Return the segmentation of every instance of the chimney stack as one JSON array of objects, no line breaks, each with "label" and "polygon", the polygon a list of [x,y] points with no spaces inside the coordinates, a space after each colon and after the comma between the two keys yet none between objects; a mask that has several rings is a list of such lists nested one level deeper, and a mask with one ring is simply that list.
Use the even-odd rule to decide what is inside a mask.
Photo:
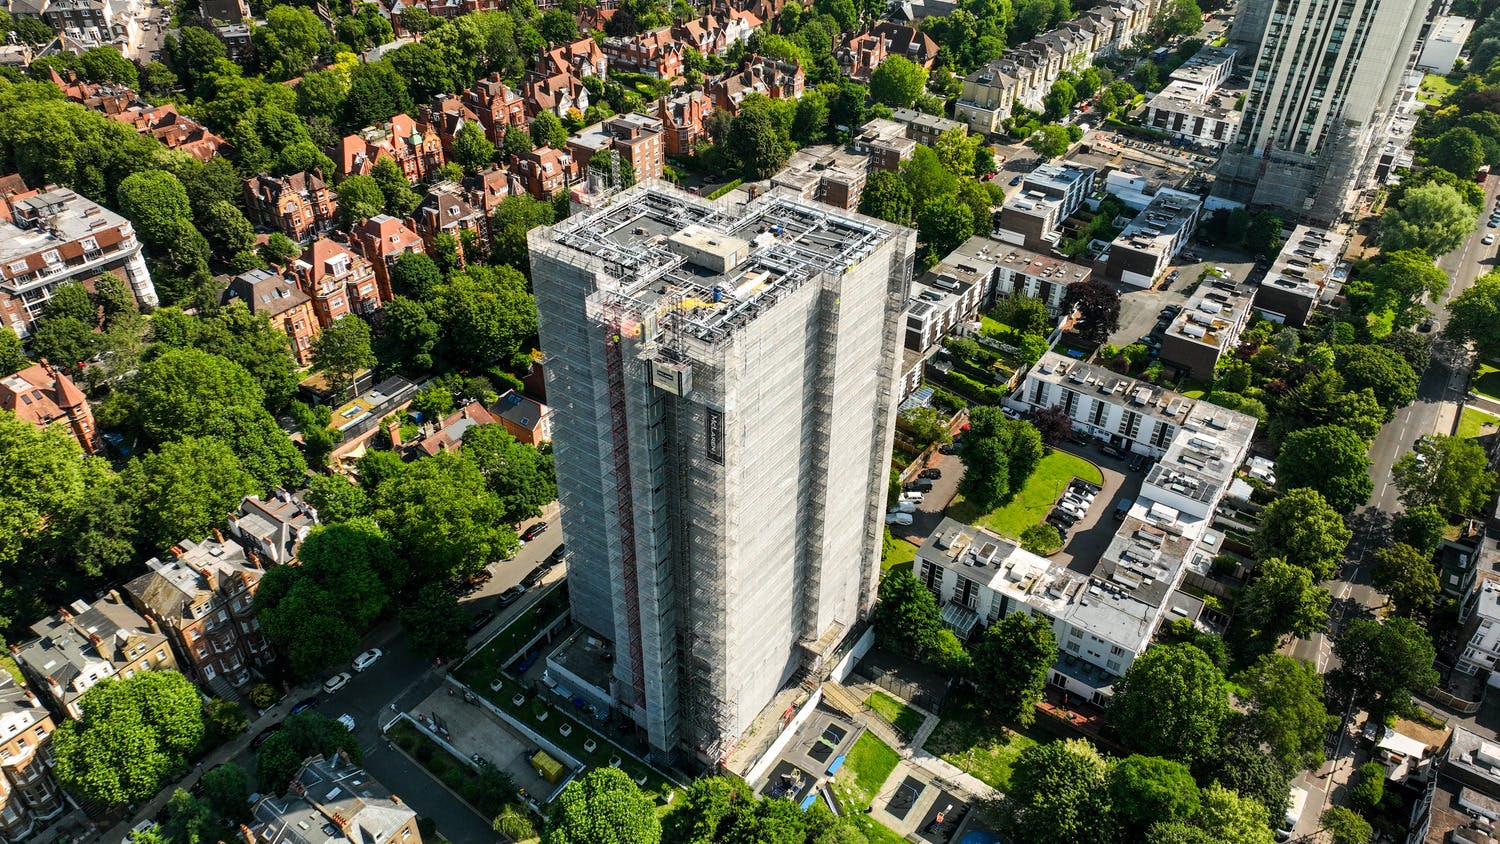
[{"label": "chimney stack", "polygon": [[73,616],[66,608],[60,608],[58,611],[58,616],[65,621],[72,621]]},{"label": "chimney stack", "polygon": [[392,445],[393,449],[397,449],[401,447],[402,443],[402,437],[400,431],[400,425],[398,420],[392,420],[387,426],[387,432]]},{"label": "chimney stack", "polygon": [[224,543],[224,539],[223,535],[219,529],[216,527],[211,530],[216,541],[217,542],[222,545]]},{"label": "chimney stack", "polygon": [[107,595],[111,602],[118,604],[122,603],[120,595],[116,589],[111,588],[107,593]]},{"label": "chimney stack", "polygon": [[244,844],[256,844],[255,837],[251,829],[247,826],[241,823],[238,827],[239,834]]}]

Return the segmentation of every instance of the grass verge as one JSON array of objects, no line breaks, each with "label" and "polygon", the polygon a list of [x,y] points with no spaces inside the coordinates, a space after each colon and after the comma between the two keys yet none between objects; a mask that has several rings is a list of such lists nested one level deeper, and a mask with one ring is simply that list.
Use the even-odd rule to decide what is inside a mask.
[{"label": "grass verge", "polygon": [[890,724],[903,736],[909,740],[921,726],[925,720],[925,716],[907,704],[885,693],[877,691],[871,693],[863,703]]},{"label": "grass verge", "polygon": [[1036,470],[1010,502],[988,513],[980,512],[959,496],[948,509],[948,515],[957,520],[971,524],[980,524],[1005,537],[1017,539],[1025,529],[1042,521],[1071,479],[1075,476],[1096,484],[1103,484],[1102,474],[1097,466],[1082,458],[1054,449],[1039,462]]},{"label": "grass verge", "polygon": [[1500,423],[1500,417],[1469,407],[1464,407],[1459,422],[1457,435],[1462,438],[1473,438],[1490,433],[1494,433],[1494,426]]},{"label": "grass verge", "polygon": [[1475,392],[1500,401],[1500,368],[1488,362],[1480,362],[1473,378],[1472,388]]},{"label": "grass verge", "polygon": [[1008,788],[1012,767],[1020,753],[1031,746],[1055,740],[1054,736],[1035,726],[1019,732],[994,722],[972,706],[956,706],[950,708],[924,746],[928,751],[1001,791]]}]

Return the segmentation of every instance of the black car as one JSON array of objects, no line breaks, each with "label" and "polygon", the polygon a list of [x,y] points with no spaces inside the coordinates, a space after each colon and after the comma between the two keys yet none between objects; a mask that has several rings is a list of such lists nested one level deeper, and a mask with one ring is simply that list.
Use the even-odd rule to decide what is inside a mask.
[{"label": "black car", "polygon": [[923,479],[929,479],[934,480],[942,477],[942,471],[937,468],[930,468],[924,470],[920,473],[919,477]]},{"label": "black car", "polygon": [[467,632],[471,635],[478,632],[486,626],[499,612],[495,607],[478,611],[471,617],[467,625]]},{"label": "black car", "polygon": [[1009,183],[1010,186],[1016,186],[1022,183],[1024,177],[1021,175],[1016,175]]},{"label": "black car", "polygon": [[551,553],[547,559],[549,565],[555,564],[562,561],[566,553],[566,548],[565,544],[559,544]]},{"label": "black car", "polygon": [[518,585],[506,590],[499,595],[497,601],[497,607],[502,608],[508,606],[516,600],[528,590],[526,586]]},{"label": "black car", "polygon": [[281,722],[277,722],[259,733],[250,741],[249,748],[253,750],[257,750],[271,738],[282,726]]},{"label": "black car", "polygon": [[959,446],[955,444],[942,444],[938,450],[940,454],[947,455],[956,455],[959,451]]},{"label": "black car", "polygon": [[521,534],[519,538],[523,541],[529,541],[533,540],[547,530],[548,526],[548,522],[538,522],[526,528]]},{"label": "black car", "polygon": [[525,576],[521,582],[523,586],[529,589],[535,586],[544,579],[550,568],[550,566],[543,564],[535,567]]},{"label": "black car", "polygon": [[907,492],[930,492],[934,486],[930,480],[922,479],[908,482],[903,485],[903,490]]},{"label": "black car", "polygon": [[296,714],[309,709],[315,706],[320,702],[320,698],[316,695],[312,695],[299,701],[290,710],[290,714]]}]

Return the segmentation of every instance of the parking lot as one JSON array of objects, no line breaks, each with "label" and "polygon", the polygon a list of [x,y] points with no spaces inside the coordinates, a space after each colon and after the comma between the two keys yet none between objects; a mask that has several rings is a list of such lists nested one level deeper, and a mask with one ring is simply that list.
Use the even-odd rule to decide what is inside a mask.
[{"label": "parking lot", "polygon": [[446,740],[465,757],[475,754],[513,777],[519,787],[539,801],[544,800],[556,787],[537,774],[529,761],[538,749],[535,743],[526,738],[488,711],[479,702],[467,702],[461,694],[449,695],[450,686],[445,684],[435,690],[415,708],[414,717],[424,719],[424,723],[447,731]]},{"label": "parking lot", "polygon": [[1118,528],[1118,523],[1113,517],[1118,502],[1123,499],[1136,499],[1150,463],[1146,463],[1146,468],[1136,472],[1129,469],[1129,459],[1116,459],[1103,454],[1096,446],[1069,442],[1057,448],[1092,462],[1100,469],[1103,480],[1103,489],[1096,496],[1085,516],[1070,528],[1063,549],[1052,558],[1062,565],[1084,574],[1091,573],[1104,553]]}]

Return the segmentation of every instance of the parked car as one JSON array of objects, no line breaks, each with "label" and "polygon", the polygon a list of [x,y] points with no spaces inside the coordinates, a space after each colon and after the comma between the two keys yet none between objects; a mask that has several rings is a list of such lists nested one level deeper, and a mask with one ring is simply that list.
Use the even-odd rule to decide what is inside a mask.
[{"label": "parked car", "polygon": [[1425,333],[1433,330],[1435,326],[1434,318],[1428,317],[1421,322],[1418,327],[1418,330]]},{"label": "parked car", "polygon": [[566,548],[565,544],[559,544],[549,555],[547,559],[554,564],[561,562],[564,558],[566,553]]},{"label": "parked car", "polygon": [[280,721],[263,730],[254,737],[252,739],[249,744],[250,749],[257,750],[269,740],[282,726]]},{"label": "parked car", "polygon": [[933,480],[940,479],[942,476],[942,471],[938,468],[931,468],[920,471],[919,478]]},{"label": "parked car", "polygon": [[502,608],[508,606],[516,600],[528,590],[524,585],[517,585],[506,590],[499,595],[497,601],[497,607]]},{"label": "parked car", "polygon": [[912,513],[896,512],[887,512],[885,519],[886,523],[891,525],[908,526],[912,524]]},{"label": "parked car", "polygon": [[157,823],[151,819],[146,819],[136,823],[122,839],[120,844],[132,844],[132,841],[136,834],[141,833],[145,833],[158,827]]},{"label": "parked car", "polygon": [[353,667],[358,672],[362,672],[375,664],[383,655],[383,651],[378,648],[373,648],[362,653],[353,660]]},{"label": "parked car", "polygon": [[908,492],[915,491],[926,493],[931,491],[933,487],[931,480],[925,479],[918,479],[920,480],[910,481],[903,485],[903,490]]},{"label": "parked car", "polygon": [[959,451],[959,447],[957,444],[949,443],[940,446],[938,450],[940,454],[947,455],[956,455]]},{"label": "parked car", "polygon": [[1114,519],[1121,522],[1128,514],[1133,503],[1133,499],[1124,498],[1117,501],[1113,515]]},{"label": "parked car", "polygon": [[297,702],[290,710],[290,714],[296,714],[309,709],[317,705],[321,701],[318,696],[314,695],[305,698]]},{"label": "parked car", "polygon": [[900,496],[900,501],[908,501],[916,503],[921,503],[925,498],[925,493],[919,492],[903,492]]},{"label": "parked car", "polygon": [[1496,238],[1494,233],[1486,233],[1482,239],[1482,243],[1485,245],[1490,245],[1494,243]]},{"label": "parked car", "polygon": [[498,614],[498,609],[493,608],[483,609],[478,611],[472,615],[467,625],[467,632],[471,635],[480,631]]},{"label": "parked car", "polygon": [[1014,186],[1020,185],[1023,180],[1023,176],[1017,174],[1014,178],[1010,180],[1009,185]]},{"label": "parked car", "polygon": [[521,582],[526,588],[533,588],[544,579],[550,567],[543,565],[539,565],[535,567],[525,576]]},{"label": "parked car", "polygon": [[1119,459],[1125,457],[1125,453],[1112,445],[1104,444],[1100,446],[1100,452],[1107,456]]},{"label": "parked car", "polygon": [[548,527],[548,523],[544,521],[538,522],[526,528],[520,535],[520,539],[523,543],[531,541],[546,531]]},{"label": "parked car", "polygon": [[349,683],[352,677],[348,672],[341,672],[331,677],[325,681],[322,687],[325,692],[330,694],[338,691]]},{"label": "parked car", "polygon": [[355,720],[351,715],[344,713],[339,716],[336,720],[347,729],[352,734],[355,730],[356,724]]}]

